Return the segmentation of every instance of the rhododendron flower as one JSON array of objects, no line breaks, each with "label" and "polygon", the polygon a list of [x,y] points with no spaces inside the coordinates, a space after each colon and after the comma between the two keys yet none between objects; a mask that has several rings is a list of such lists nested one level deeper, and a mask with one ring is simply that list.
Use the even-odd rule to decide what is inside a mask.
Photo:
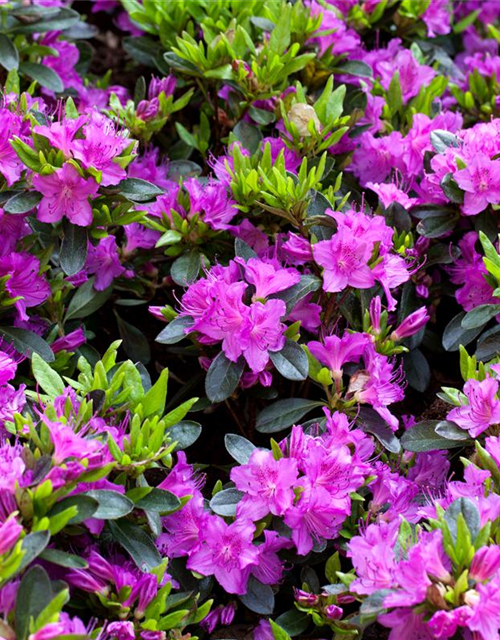
[{"label": "rhododendron flower", "polygon": [[73,351],[82,345],[86,342],[86,337],[83,329],[84,328],[80,327],[75,330],[64,336],[57,339],[50,345],[53,352],[56,353],[62,350]]},{"label": "rhododendron flower", "polygon": [[203,184],[195,178],[190,178],[184,182],[184,188],[188,191],[190,198],[190,215],[203,212],[202,220],[215,230],[227,229],[229,223],[238,212],[235,206],[236,203],[230,198],[227,189],[223,184],[213,181]]},{"label": "rhododendron flower", "polygon": [[427,323],[430,317],[425,306],[424,306],[407,316],[403,321],[391,334],[391,340],[398,341],[418,333]]},{"label": "rhododendron flower", "polygon": [[50,286],[43,277],[39,275],[40,267],[40,263],[38,259],[32,255],[25,253],[10,253],[0,259],[0,277],[8,276],[5,286],[6,290],[12,298],[18,298],[14,304],[21,319],[27,321],[29,317],[26,312],[27,308],[36,306],[42,304],[50,296]]},{"label": "rhododendron flower", "polygon": [[381,75],[380,82],[384,89],[388,90],[395,73],[399,71],[399,79],[403,100],[405,102],[417,95],[421,87],[425,86],[436,76],[436,71],[430,67],[419,63],[414,57],[411,51],[407,49],[400,50],[392,61],[383,61],[378,65],[378,69]]},{"label": "rhododendron flower", "polygon": [[85,267],[86,271],[90,274],[95,274],[95,289],[101,291],[105,290],[112,284],[114,279],[122,275],[129,275],[127,271],[121,264],[115,237],[111,235],[101,240],[97,246],[89,245],[87,259]]},{"label": "rhododendron flower", "polygon": [[92,208],[87,198],[97,195],[98,186],[93,178],[83,179],[72,164],[65,163],[62,168],[58,169],[52,175],[36,175],[33,180],[34,187],[44,196],[38,207],[38,219],[43,222],[54,223],[59,221],[65,216],[74,224],[80,226],[89,226],[92,222]]},{"label": "rhododendron flower", "polygon": [[325,291],[334,293],[342,291],[348,286],[364,289],[371,288],[375,283],[374,274],[367,264],[371,254],[371,247],[368,243],[353,237],[351,233],[341,230],[334,235],[330,240],[321,241],[313,246],[313,253],[315,261],[324,268],[323,277],[323,287]]},{"label": "rhododendron flower", "polygon": [[258,546],[259,557],[258,564],[251,567],[251,573],[260,583],[272,585],[279,583],[283,577],[284,565],[277,554],[280,550],[293,547],[292,541],[282,537],[274,531],[264,530],[265,541]]},{"label": "rhododendron flower", "polygon": [[213,575],[225,590],[229,593],[241,595],[245,594],[252,565],[257,565],[259,556],[258,549],[252,542],[256,525],[246,520],[238,519],[228,526],[221,517],[213,517],[206,523],[203,544],[201,548],[191,553],[187,564],[187,568],[206,576]]},{"label": "rhododendron flower", "polygon": [[370,338],[365,334],[353,333],[345,333],[341,338],[337,336],[329,336],[325,338],[324,345],[319,342],[314,341],[308,343],[308,347],[311,352],[322,364],[327,366],[330,370],[334,379],[341,379],[343,366],[347,362],[357,362],[370,342]]},{"label": "rhododendron flower", "polygon": [[488,377],[481,381],[470,379],[464,384],[464,393],[468,399],[468,404],[453,409],[447,414],[447,419],[454,422],[463,429],[468,430],[473,437],[476,437],[491,426],[500,423],[500,401],[497,396],[499,388],[499,382],[492,378]]},{"label": "rhododendron flower", "polygon": [[469,162],[466,168],[455,172],[453,176],[459,187],[465,191],[464,202],[462,210],[465,215],[476,215],[485,209],[489,203],[497,205],[500,201],[500,160],[491,160],[483,153],[477,153]]},{"label": "rhododendron flower", "polygon": [[251,258],[247,261],[236,257],[235,262],[242,265],[245,271],[245,277],[247,281],[255,287],[254,299],[264,299],[275,293],[283,291],[300,282],[300,273],[296,270],[292,268],[283,268],[275,266],[271,263],[266,262],[257,258]]},{"label": "rhododendron flower", "polygon": [[16,520],[15,514],[12,514],[4,523],[0,525],[0,555],[4,554],[11,550],[19,538],[23,528]]},{"label": "rhododendron flower", "polygon": [[410,208],[418,202],[418,198],[410,198],[402,189],[398,188],[396,184],[390,183],[387,184],[383,183],[366,182],[366,187],[370,189],[376,193],[385,208],[388,208],[391,204],[395,203],[399,204],[406,209]]},{"label": "rhododendron flower", "polygon": [[22,118],[18,115],[3,107],[0,111],[0,172],[4,177],[9,187],[20,178],[22,172],[25,168],[10,143],[10,141],[15,135],[19,136],[21,132]]},{"label": "rhododendron flower", "polygon": [[88,119],[88,117],[83,115],[74,119],[66,118],[61,121],[52,122],[47,125],[37,125],[33,127],[33,131],[37,134],[46,137],[53,146],[62,151],[67,158],[71,157],[74,138],[79,130]]},{"label": "rhododendron flower", "polygon": [[278,516],[282,515],[292,506],[295,496],[293,487],[298,475],[297,464],[295,460],[284,458],[275,460],[272,452],[257,449],[251,455],[247,464],[239,466],[231,470],[231,478],[238,490],[243,491],[245,495],[238,505],[237,517],[247,517],[256,521],[271,513]]}]

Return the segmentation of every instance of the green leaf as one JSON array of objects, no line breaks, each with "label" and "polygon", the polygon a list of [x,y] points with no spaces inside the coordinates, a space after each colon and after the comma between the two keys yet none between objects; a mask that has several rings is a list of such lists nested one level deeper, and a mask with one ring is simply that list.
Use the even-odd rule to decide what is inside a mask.
[{"label": "green leaf", "polygon": [[163,421],[167,429],[179,423],[187,414],[191,409],[194,404],[200,399],[196,397],[188,400],[183,403],[168,413],[163,417]]},{"label": "green leaf", "polygon": [[448,526],[453,539],[456,543],[457,537],[457,519],[460,513],[462,515],[473,539],[475,539],[479,532],[480,528],[480,517],[479,512],[474,502],[467,498],[461,497],[451,503],[444,514],[444,518]]},{"label": "green leaf", "polygon": [[292,609],[282,614],[276,619],[276,623],[283,630],[291,637],[298,636],[304,633],[308,627],[310,622],[310,618],[307,614],[296,609]]},{"label": "green leaf", "polygon": [[72,224],[65,217],[62,224],[63,236],[60,253],[60,265],[67,276],[72,276],[82,270],[85,265],[87,256],[88,238],[87,228]]},{"label": "green leaf", "polygon": [[359,60],[349,60],[339,64],[333,69],[334,73],[339,74],[346,74],[364,78],[373,78],[373,73],[372,68],[367,64]]},{"label": "green leaf", "polygon": [[431,132],[430,136],[430,140],[432,145],[436,152],[440,154],[445,153],[448,148],[453,147],[458,147],[459,145],[456,135],[448,131],[444,130],[438,130],[438,129]]},{"label": "green leaf", "polygon": [[187,316],[179,316],[170,322],[158,335],[155,340],[157,342],[161,344],[175,344],[183,340],[187,335],[184,329],[189,329],[194,323],[193,317]]},{"label": "green leaf", "polygon": [[451,320],[445,328],[442,340],[443,346],[446,351],[458,351],[460,345],[465,346],[474,340],[478,336],[482,329],[482,325],[473,329],[464,329],[462,326],[462,321],[466,314],[463,310]]},{"label": "green leaf", "polygon": [[16,638],[19,640],[25,640],[28,636],[30,628],[30,622],[31,618],[36,618],[45,608],[50,602],[52,598],[52,589],[51,582],[45,570],[40,565],[35,565],[28,570],[22,579],[16,597],[15,616]]},{"label": "green leaf", "polygon": [[205,383],[205,389],[208,399],[213,403],[223,401],[232,395],[238,384],[244,369],[245,361],[241,356],[236,363],[229,360],[222,350],[212,362],[206,376]]},{"label": "green leaf", "polygon": [[167,394],[168,378],[168,369],[166,368],[161,371],[160,376],[154,385],[147,392],[141,402],[144,410],[144,416],[146,417],[154,415],[162,416],[165,406]]},{"label": "green leaf", "polygon": [[150,572],[163,561],[151,537],[138,527],[132,524],[125,519],[114,521],[108,521],[107,525],[114,540],[120,544],[129,554],[140,570]]},{"label": "green leaf", "polygon": [[93,513],[92,517],[97,519],[108,520],[114,520],[123,517],[132,511],[134,507],[134,503],[125,496],[116,491],[99,489],[97,490],[91,490],[83,494],[97,501],[98,505],[97,510]]},{"label": "green leaf", "polygon": [[17,70],[19,66],[19,54],[17,49],[11,40],[4,34],[0,34],[0,64],[6,71]]},{"label": "green leaf", "polygon": [[187,420],[185,421],[181,421],[169,429],[168,433],[169,437],[172,442],[177,442],[175,449],[175,451],[184,450],[196,442],[202,433],[202,428],[199,423]]},{"label": "green leaf", "polygon": [[303,349],[295,342],[287,338],[283,349],[279,352],[270,352],[269,355],[271,360],[278,371],[282,376],[289,380],[296,381],[301,381],[307,379],[309,370],[309,365],[307,356]]},{"label": "green leaf", "polygon": [[483,304],[468,312],[466,314],[462,320],[461,325],[463,329],[469,330],[483,327],[493,318],[500,313],[500,304]]},{"label": "green leaf", "polygon": [[53,399],[63,393],[65,388],[65,385],[63,380],[56,371],[51,368],[49,364],[44,361],[38,354],[34,353],[32,357],[32,368],[34,377],[36,381],[45,392]]},{"label": "green leaf", "polygon": [[56,549],[46,549],[40,554],[40,558],[45,561],[60,566],[68,568],[84,569],[88,567],[88,564],[86,560],[78,556]]},{"label": "green leaf", "polygon": [[[17,33],[29,34],[36,33],[40,34],[50,31],[63,31],[77,24],[81,18],[79,13],[72,9],[66,8],[62,8],[55,13],[55,12],[43,19],[34,21],[30,20],[30,22],[21,26],[16,26],[13,30]],[[15,12],[19,15],[19,9]],[[37,6],[37,11],[41,8]]]},{"label": "green leaf", "polygon": [[143,203],[153,201],[155,198],[164,193],[164,191],[155,185],[145,180],[137,178],[127,178],[119,183],[117,186],[120,194],[132,202]]},{"label": "green leaf", "polygon": [[282,627],[272,620],[268,620],[271,626],[271,629],[274,640],[291,640],[290,635]]},{"label": "green leaf", "polygon": [[28,62],[22,62],[19,67],[20,73],[25,74],[33,80],[37,81],[39,85],[47,89],[56,93],[61,93],[64,89],[64,85],[60,76],[51,68],[38,63]]},{"label": "green leaf", "polygon": [[141,509],[147,510],[166,515],[175,511],[180,508],[181,503],[178,497],[171,492],[157,488],[152,488],[150,492],[147,495],[135,502],[135,507]]},{"label": "green leaf", "polygon": [[464,199],[464,192],[460,189],[458,185],[454,179],[452,173],[447,173],[443,178],[440,183],[442,189],[447,198],[453,203],[463,204]]},{"label": "green leaf", "polygon": [[435,428],[435,432],[439,435],[443,437],[451,440],[464,441],[469,439],[468,432],[465,430],[458,427],[455,423],[444,420],[439,421]]},{"label": "green leaf", "polygon": [[68,524],[78,524],[88,519],[93,517],[99,506],[97,500],[85,494],[75,494],[77,495],[68,496],[59,501],[53,506],[48,515],[49,518],[55,516],[72,507],[76,507],[79,512],[69,520]]},{"label": "green leaf", "polygon": [[27,192],[21,192],[11,197],[3,206],[5,211],[12,214],[23,214],[28,212],[38,205],[42,198],[42,194],[35,191],[31,191]]},{"label": "green leaf", "polygon": [[50,539],[50,535],[49,531],[45,530],[28,534],[22,541],[22,545],[21,548],[24,553],[21,563],[18,570],[21,571],[30,565],[32,561],[40,555],[49,543]]},{"label": "green leaf", "polygon": [[361,407],[358,414],[357,424],[361,427],[362,430],[375,436],[384,447],[386,449],[392,453],[399,454],[401,450],[401,445],[398,439],[385,421],[370,407]]},{"label": "green leaf", "polygon": [[20,92],[20,83],[19,76],[16,69],[12,69],[7,75],[7,80],[6,78],[4,90],[5,94],[13,93],[19,96]]},{"label": "green leaf", "polygon": [[445,211],[439,215],[435,215],[427,217],[420,221],[417,225],[416,230],[418,234],[428,238],[438,238],[443,236],[449,232],[455,229],[459,215],[457,212],[449,211]]},{"label": "green leaf", "polygon": [[100,308],[108,299],[112,292],[112,285],[103,291],[96,291],[94,288],[95,277],[92,277],[80,287],[76,291],[68,306],[66,317],[66,322],[71,319],[81,319],[89,316]]},{"label": "green leaf", "polygon": [[469,440],[459,440],[442,437],[439,433],[436,432],[436,427],[443,421],[433,420],[427,420],[416,424],[406,431],[401,438],[401,444],[405,450],[413,452],[422,452],[451,449],[463,446]]},{"label": "green leaf", "polygon": [[413,349],[408,353],[403,354],[403,361],[405,374],[409,385],[416,390],[420,392],[425,392],[430,383],[431,373],[427,360],[421,351],[418,349]]},{"label": "green leaf", "polygon": [[284,53],[284,52],[290,44],[291,40],[291,5],[287,4],[283,4],[280,14],[280,19],[273,29],[269,41],[269,50],[280,55]]},{"label": "green leaf", "polygon": [[478,10],[473,11],[466,16],[458,22],[453,26],[453,33],[458,34],[462,33],[466,28],[475,22],[481,12],[481,9],[476,9]]},{"label": "green leaf", "polygon": [[35,333],[28,330],[12,327],[1,326],[0,333],[9,343],[13,344],[14,348],[22,354],[29,358],[36,353],[46,362],[54,362],[55,356],[47,342]]},{"label": "green leaf", "polygon": [[19,66],[19,54],[16,48],[12,42],[7,36],[2,33],[0,36],[0,63],[4,69],[7,69],[7,71],[12,71],[12,69],[17,69]]},{"label": "green leaf", "polygon": [[170,274],[175,283],[181,286],[187,286],[192,283],[197,279],[201,266],[201,257],[198,251],[194,250],[184,254],[175,260],[172,265]]},{"label": "green leaf", "polygon": [[241,602],[250,610],[261,615],[270,615],[274,610],[275,600],[273,590],[269,585],[265,585],[259,582],[254,576],[250,576],[247,588],[247,593],[240,597]]},{"label": "green leaf", "polygon": [[218,515],[225,517],[232,517],[236,515],[237,506],[245,494],[241,491],[234,488],[230,488],[217,492],[210,502],[210,508]]},{"label": "green leaf", "polygon": [[257,417],[256,426],[257,431],[261,433],[273,433],[278,432],[298,422],[302,418],[314,408],[322,407],[324,403],[316,401],[299,398],[291,398],[280,400],[264,409]]},{"label": "green leaf", "polygon": [[226,449],[231,456],[241,465],[247,464],[251,455],[256,449],[254,444],[240,435],[229,433],[225,435],[224,441]]},{"label": "green leaf", "polygon": [[243,147],[253,154],[259,149],[262,139],[262,134],[258,128],[243,120],[239,121],[233,129],[233,133],[236,139],[240,142]]}]

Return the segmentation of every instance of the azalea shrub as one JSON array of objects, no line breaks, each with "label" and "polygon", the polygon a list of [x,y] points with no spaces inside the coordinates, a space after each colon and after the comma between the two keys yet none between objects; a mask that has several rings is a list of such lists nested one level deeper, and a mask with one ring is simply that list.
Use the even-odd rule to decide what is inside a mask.
[{"label": "azalea shrub", "polygon": [[3,0],[0,7],[0,637],[9,640],[323,639],[340,640],[496,640],[500,639],[500,3],[495,0],[92,0]]}]

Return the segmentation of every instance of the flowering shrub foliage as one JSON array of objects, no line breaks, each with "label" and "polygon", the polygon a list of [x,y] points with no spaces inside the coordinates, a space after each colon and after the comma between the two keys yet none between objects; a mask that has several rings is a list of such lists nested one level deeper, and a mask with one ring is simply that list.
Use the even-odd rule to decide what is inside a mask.
[{"label": "flowering shrub foliage", "polygon": [[147,640],[223,638],[266,640],[297,638],[421,640],[496,640],[500,639],[500,3],[488,0],[275,0],[96,0],[92,2],[0,0],[0,637],[6,640]]}]

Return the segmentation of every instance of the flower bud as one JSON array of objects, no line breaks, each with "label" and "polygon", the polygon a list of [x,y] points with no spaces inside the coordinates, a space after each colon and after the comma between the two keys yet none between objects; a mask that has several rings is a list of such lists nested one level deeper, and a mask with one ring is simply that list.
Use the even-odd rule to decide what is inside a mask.
[{"label": "flower bud", "polygon": [[317,131],[320,131],[321,124],[317,115],[313,107],[304,103],[295,103],[288,112],[287,117],[297,128],[298,132],[301,137],[309,137],[311,134],[308,128],[309,122],[312,121]]},{"label": "flower bud", "polygon": [[403,320],[403,321],[391,334],[390,338],[395,342],[418,333],[426,324],[430,317],[425,306],[423,306]]}]

